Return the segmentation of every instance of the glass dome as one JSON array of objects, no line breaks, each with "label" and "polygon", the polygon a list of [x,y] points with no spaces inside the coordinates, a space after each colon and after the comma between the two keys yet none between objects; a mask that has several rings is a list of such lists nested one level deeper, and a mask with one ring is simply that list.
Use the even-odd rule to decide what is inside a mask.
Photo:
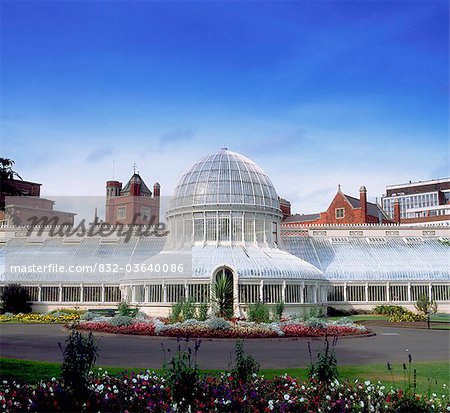
[{"label": "glass dome", "polygon": [[170,205],[171,209],[200,205],[218,205],[222,204],[231,205],[235,204],[257,206],[279,210],[279,200],[273,185],[266,173],[252,161],[240,154],[230,151],[226,148],[222,148],[219,152],[208,155],[201,159],[192,166],[188,172],[183,175],[176,189]]}]

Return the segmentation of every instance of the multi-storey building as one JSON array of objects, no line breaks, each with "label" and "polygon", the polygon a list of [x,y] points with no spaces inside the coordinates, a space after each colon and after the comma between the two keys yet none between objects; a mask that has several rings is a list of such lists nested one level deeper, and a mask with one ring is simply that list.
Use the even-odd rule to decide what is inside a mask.
[{"label": "multi-storey building", "polygon": [[[428,223],[445,224],[450,225],[450,178],[444,178],[435,180],[412,182],[402,184],[390,185],[386,187],[386,193],[382,198],[382,205],[384,210],[389,217],[397,222],[408,224],[424,224]],[[397,202],[399,206],[399,216],[396,216],[395,205]]]},{"label": "multi-storey building", "polygon": [[10,179],[5,182],[0,191],[0,206],[6,210],[0,212],[0,223],[3,225],[26,225],[39,223],[41,225],[61,225],[65,224],[72,225],[74,222],[75,213],[53,210],[55,201],[40,197],[40,190],[41,184],[33,182],[16,179]]},{"label": "multi-storey building", "polygon": [[159,183],[155,183],[153,187],[153,193],[147,186],[141,177],[138,173],[134,173],[126,185],[122,189],[122,183],[118,181],[107,181],[106,186],[106,198],[105,223],[129,225],[133,224],[142,225],[159,225],[160,197],[160,187]]},{"label": "multi-storey building", "polygon": [[357,198],[344,194],[339,186],[338,190],[326,211],[312,214],[296,214],[289,216],[284,216],[282,224],[283,228],[301,227],[314,225],[335,224],[341,225],[356,224],[393,223],[393,221],[389,219],[378,204],[367,201],[367,189],[362,185],[360,189],[359,198]]}]

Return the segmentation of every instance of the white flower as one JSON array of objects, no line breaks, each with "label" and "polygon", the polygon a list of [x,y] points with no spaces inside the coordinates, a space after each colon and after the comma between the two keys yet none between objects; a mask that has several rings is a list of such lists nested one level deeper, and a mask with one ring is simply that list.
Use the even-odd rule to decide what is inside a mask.
[{"label": "white flower", "polygon": [[287,393],[286,395],[285,393],[284,398],[286,401],[290,399],[290,397]]},{"label": "white flower", "polygon": [[360,406],[363,407],[364,407],[364,402],[362,401],[360,401]]},{"label": "white flower", "polygon": [[369,386],[371,382],[368,380],[363,383],[367,386]]}]

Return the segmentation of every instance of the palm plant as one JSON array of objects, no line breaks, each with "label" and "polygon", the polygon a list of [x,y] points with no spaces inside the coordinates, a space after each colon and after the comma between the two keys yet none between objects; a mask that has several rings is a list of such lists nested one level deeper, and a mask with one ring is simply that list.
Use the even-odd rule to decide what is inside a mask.
[{"label": "palm plant", "polygon": [[234,299],[233,294],[233,285],[231,279],[224,274],[222,274],[217,276],[216,280],[213,286],[212,296],[212,300],[216,308],[216,316],[224,318],[231,318],[233,315],[233,303]]},{"label": "palm plant", "polygon": [[8,158],[0,158],[0,182],[1,192],[2,196],[0,196],[0,210],[5,211],[5,195],[10,196],[18,196],[23,194],[20,190],[19,191],[11,181],[16,178],[23,180],[18,173],[12,169],[14,165],[14,161]]}]

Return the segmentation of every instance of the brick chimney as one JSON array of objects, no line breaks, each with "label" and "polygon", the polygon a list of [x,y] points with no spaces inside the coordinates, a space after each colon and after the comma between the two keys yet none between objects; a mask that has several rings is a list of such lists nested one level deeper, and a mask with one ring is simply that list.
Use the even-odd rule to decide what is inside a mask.
[{"label": "brick chimney", "polygon": [[141,186],[140,182],[133,180],[130,185],[130,195],[133,196],[140,196],[141,190]]},{"label": "brick chimney", "polygon": [[367,191],[365,186],[361,186],[360,189],[360,196],[361,212],[361,216],[364,224],[365,223],[367,222]]},{"label": "brick chimney", "polygon": [[279,197],[280,207],[280,209],[283,215],[283,219],[292,215],[291,212],[291,204],[288,200]]},{"label": "brick chimney", "polygon": [[159,183],[157,182],[155,182],[153,188],[153,196],[155,197],[159,197],[160,195],[160,189],[161,187]]},{"label": "brick chimney", "polygon": [[116,197],[120,195],[120,191],[122,187],[122,183],[121,183],[118,181],[107,181],[106,184],[106,194],[107,198],[112,197]]},{"label": "brick chimney", "polygon": [[395,199],[394,202],[394,218],[393,218],[396,223],[400,223],[401,220],[400,205],[399,199]]}]

